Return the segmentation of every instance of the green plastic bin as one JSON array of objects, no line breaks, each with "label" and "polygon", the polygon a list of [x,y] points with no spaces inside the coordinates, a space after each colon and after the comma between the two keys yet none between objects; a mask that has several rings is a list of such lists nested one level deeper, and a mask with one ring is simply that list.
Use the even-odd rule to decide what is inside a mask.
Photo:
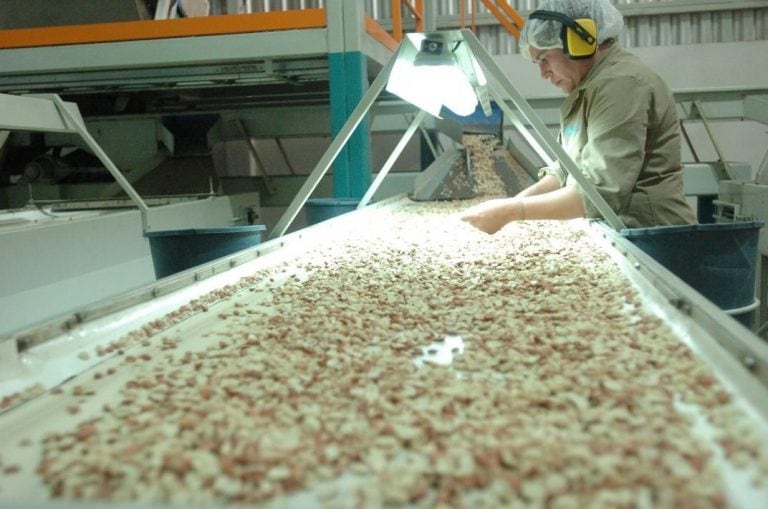
[{"label": "green plastic bin", "polygon": [[261,240],[261,235],[266,229],[265,225],[242,226],[198,229],[171,230],[148,232],[144,235],[149,239],[155,274],[157,279],[194,267],[213,260],[259,244]]},{"label": "green plastic bin", "polygon": [[360,199],[344,198],[313,198],[306,201],[304,208],[308,225],[313,225],[345,213],[350,212],[356,209],[359,203]]},{"label": "green plastic bin", "polygon": [[756,308],[755,289],[759,232],[764,223],[759,221],[704,224],[680,226],[666,226],[621,230],[622,235],[716,305],[747,326],[751,326],[752,311]]}]

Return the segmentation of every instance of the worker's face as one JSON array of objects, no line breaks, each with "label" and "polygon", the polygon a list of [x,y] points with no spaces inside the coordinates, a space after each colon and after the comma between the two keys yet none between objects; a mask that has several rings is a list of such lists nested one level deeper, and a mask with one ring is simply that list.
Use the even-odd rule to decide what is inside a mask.
[{"label": "worker's face", "polygon": [[591,67],[592,63],[592,59],[579,60],[572,60],[567,58],[562,49],[551,49],[541,50],[537,48],[531,47],[530,52],[533,62],[539,66],[540,72],[542,78],[549,81],[566,93],[572,92],[580,83]]}]

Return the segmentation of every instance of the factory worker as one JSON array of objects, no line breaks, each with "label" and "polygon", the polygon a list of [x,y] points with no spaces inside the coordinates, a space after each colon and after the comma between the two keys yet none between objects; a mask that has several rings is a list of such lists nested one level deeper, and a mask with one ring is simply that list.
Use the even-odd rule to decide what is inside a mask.
[{"label": "factory worker", "polygon": [[[683,194],[679,125],[673,96],[667,85],[635,56],[619,47],[617,40],[623,27],[623,15],[607,0],[542,0],[538,10],[531,14],[520,36],[521,54],[539,66],[541,77],[568,94],[560,109],[560,143],[605,200],[628,227],[693,224],[696,219]],[[539,181],[514,197],[490,200],[470,208],[461,218],[484,232],[494,233],[511,221],[529,219],[568,219],[601,216],[577,184],[558,164],[540,170]]]}]

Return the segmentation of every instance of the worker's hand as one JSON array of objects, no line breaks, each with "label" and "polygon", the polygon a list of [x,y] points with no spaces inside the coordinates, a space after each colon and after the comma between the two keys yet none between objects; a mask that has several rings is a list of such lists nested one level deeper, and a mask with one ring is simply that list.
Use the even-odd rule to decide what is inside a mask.
[{"label": "worker's hand", "polygon": [[476,228],[488,234],[493,234],[497,232],[509,222],[515,219],[514,214],[518,204],[515,199],[492,199],[469,208],[460,215],[460,219],[467,222]]}]

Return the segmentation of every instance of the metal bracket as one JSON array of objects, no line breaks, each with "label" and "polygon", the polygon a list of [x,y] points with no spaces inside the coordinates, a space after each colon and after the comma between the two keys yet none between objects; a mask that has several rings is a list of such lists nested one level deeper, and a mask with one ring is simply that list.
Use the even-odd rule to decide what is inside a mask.
[{"label": "metal bracket", "polygon": [[137,206],[140,210],[143,230],[149,232],[148,206],[88,131],[75,103],[65,102],[57,94],[46,94],[26,96],[19,96],[7,94],[0,94],[0,102],[3,106],[2,110],[4,114],[0,120],[0,130],[7,130],[59,132],[78,134],[93,153],[102,163],[125,192]]},{"label": "metal bracket", "polygon": [[104,165],[120,186],[139,208],[142,221],[142,227],[144,232],[150,231],[150,227],[148,215],[149,209],[147,205],[141,197],[90,134],[80,116],[72,113],[64,102],[58,95],[52,95],[51,99],[55,105],[59,113],[66,121],[66,123],[72,126],[72,132],[79,134],[94,154]]},{"label": "metal bracket", "polygon": [[270,234],[270,239],[283,236],[313,191],[330,168],[332,164],[372,106],[379,95],[384,89],[396,60],[393,56],[375,79],[329,146],[296,195]]},{"label": "metal bracket", "polygon": [[738,219],[744,219],[741,215],[741,204],[728,202],[715,199],[717,200],[713,200],[713,204],[717,207],[718,211],[716,216],[718,220],[736,221]]},{"label": "metal bracket", "polygon": [[252,156],[253,156],[258,170],[262,177],[267,194],[273,197],[277,192],[271,178],[267,172],[262,160],[258,153],[255,143],[248,131],[246,123],[243,119],[239,119],[239,125],[244,137],[246,143]]},{"label": "metal bracket", "polygon": [[722,167],[717,168],[717,180],[735,180],[729,165],[723,153],[712,132],[708,121],[705,115],[701,102],[698,100],[693,100],[691,103],[691,116],[696,110],[696,113],[701,120],[716,152]]}]

